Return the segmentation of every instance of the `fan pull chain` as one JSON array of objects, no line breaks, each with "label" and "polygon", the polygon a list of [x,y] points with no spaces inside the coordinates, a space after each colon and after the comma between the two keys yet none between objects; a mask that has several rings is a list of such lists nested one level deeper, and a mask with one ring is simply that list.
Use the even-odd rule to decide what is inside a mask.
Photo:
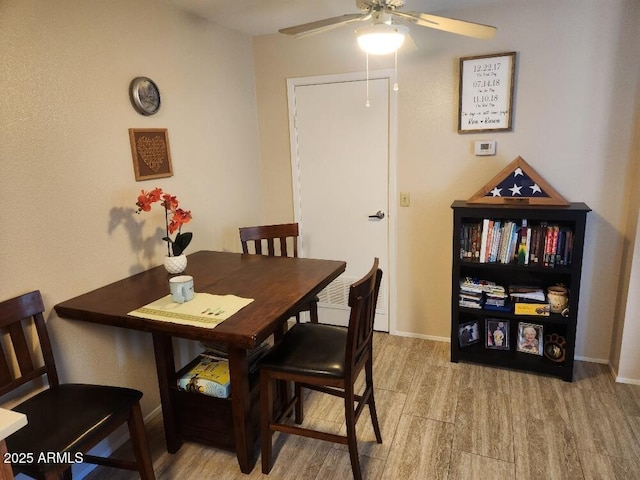
[{"label": "fan pull chain", "polygon": [[365,105],[366,107],[370,107],[369,94],[369,55],[370,54],[366,53],[366,100]]},{"label": "fan pull chain", "polygon": [[399,89],[397,80],[398,76],[398,54],[396,49],[395,53],[395,57],[394,66],[395,72],[394,70],[395,81],[393,87],[393,91],[397,92]]}]

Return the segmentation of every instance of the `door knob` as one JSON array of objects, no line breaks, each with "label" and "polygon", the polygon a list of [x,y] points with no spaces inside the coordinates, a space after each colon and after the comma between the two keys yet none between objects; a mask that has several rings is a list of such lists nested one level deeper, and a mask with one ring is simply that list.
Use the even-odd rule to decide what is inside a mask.
[{"label": "door knob", "polygon": [[385,217],[385,213],[380,210],[379,209],[377,213],[373,215],[369,215],[370,220],[371,219],[375,219],[375,218],[379,219],[383,219]]}]

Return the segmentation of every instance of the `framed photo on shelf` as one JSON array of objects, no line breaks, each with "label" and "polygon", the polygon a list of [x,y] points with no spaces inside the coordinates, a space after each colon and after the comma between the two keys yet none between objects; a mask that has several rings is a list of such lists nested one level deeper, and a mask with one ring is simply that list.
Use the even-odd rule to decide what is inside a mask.
[{"label": "framed photo on shelf", "polygon": [[543,327],[542,325],[520,322],[518,326],[518,340],[517,351],[542,356],[543,354]]},{"label": "framed photo on shelf", "polygon": [[165,177],[170,177],[173,175],[168,135],[167,129],[157,128],[130,128],[129,132],[131,149],[135,176],[136,181],[146,180]]},{"label": "framed photo on shelf", "polygon": [[480,341],[480,335],[479,326],[477,321],[473,321],[471,322],[467,322],[459,325],[459,339],[460,347],[465,347]]},{"label": "framed photo on shelf", "polygon": [[485,321],[485,347],[490,349],[509,350],[509,325],[508,321],[488,318]]},{"label": "framed photo on shelf", "polygon": [[508,131],[512,130],[514,80],[515,72],[516,52],[494,54],[460,58],[459,110],[458,133],[464,133],[502,131]]}]

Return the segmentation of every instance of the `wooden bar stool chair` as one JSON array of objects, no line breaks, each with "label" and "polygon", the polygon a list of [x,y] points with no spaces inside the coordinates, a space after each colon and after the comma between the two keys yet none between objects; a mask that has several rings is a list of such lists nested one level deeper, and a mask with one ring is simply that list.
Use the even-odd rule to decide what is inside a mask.
[{"label": "wooden bar stool chair", "polygon": [[[6,439],[8,451],[14,453],[22,453],[25,462],[13,464],[14,473],[21,473],[37,479],[71,479],[71,465],[78,461],[138,471],[142,480],[155,480],[151,456],[139,403],[143,392],[127,388],[80,384],[59,384],[52,350],[43,315],[44,307],[40,292],[34,291],[0,303],[0,329],[12,346],[16,362],[11,361],[10,349],[5,349],[5,344],[0,344],[0,395],[3,396],[35,380],[32,390],[37,391],[42,383],[41,377],[46,375],[49,387],[16,406],[12,409],[27,415],[28,424]],[[86,453],[124,423],[128,425],[136,462],[97,457]],[[24,333],[30,322],[35,328],[40,352],[35,352]],[[36,361],[39,353],[43,361]],[[50,458],[50,453],[55,453],[56,458]],[[28,392],[21,388],[20,395]]]},{"label": "wooden bar stool chair", "polygon": [[[361,476],[356,437],[356,423],[364,407],[368,405],[377,442],[382,443],[375,405],[373,387],[372,352],[373,323],[382,274],[376,258],[370,272],[350,287],[349,298],[350,313],[349,324],[347,328],[321,324],[302,323],[294,325],[284,336],[281,342],[275,345],[258,363],[260,369],[262,473],[268,474],[272,466],[272,432],[277,431],[348,445],[354,480],[360,480]],[[344,398],[347,436],[343,436],[307,429],[285,422],[291,411],[295,406],[295,423],[299,425],[303,422],[303,387]],[[273,411],[273,380],[294,381],[294,395],[274,417]],[[362,395],[355,395],[354,386],[359,373],[365,369],[365,389]]]},{"label": "wooden bar stool chair", "polygon": [[[287,256],[298,257],[298,245],[299,227],[297,223],[284,224],[248,227],[241,227],[239,230],[243,253],[263,254],[271,256]],[[300,312],[306,311],[310,311],[310,321],[313,323],[318,323],[318,312],[317,308],[318,298],[316,297],[295,314],[297,323],[300,322]]]}]

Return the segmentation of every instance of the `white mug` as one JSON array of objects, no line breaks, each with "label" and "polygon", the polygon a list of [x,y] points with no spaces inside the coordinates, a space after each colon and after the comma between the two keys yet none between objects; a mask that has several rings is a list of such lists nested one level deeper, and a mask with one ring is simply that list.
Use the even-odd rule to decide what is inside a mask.
[{"label": "white mug", "polygon": [[194,296],[194,284],[193,277],[188,275],[180,275],[169,279],[169,284],[172,302],[183,303],[192,300]]}]

